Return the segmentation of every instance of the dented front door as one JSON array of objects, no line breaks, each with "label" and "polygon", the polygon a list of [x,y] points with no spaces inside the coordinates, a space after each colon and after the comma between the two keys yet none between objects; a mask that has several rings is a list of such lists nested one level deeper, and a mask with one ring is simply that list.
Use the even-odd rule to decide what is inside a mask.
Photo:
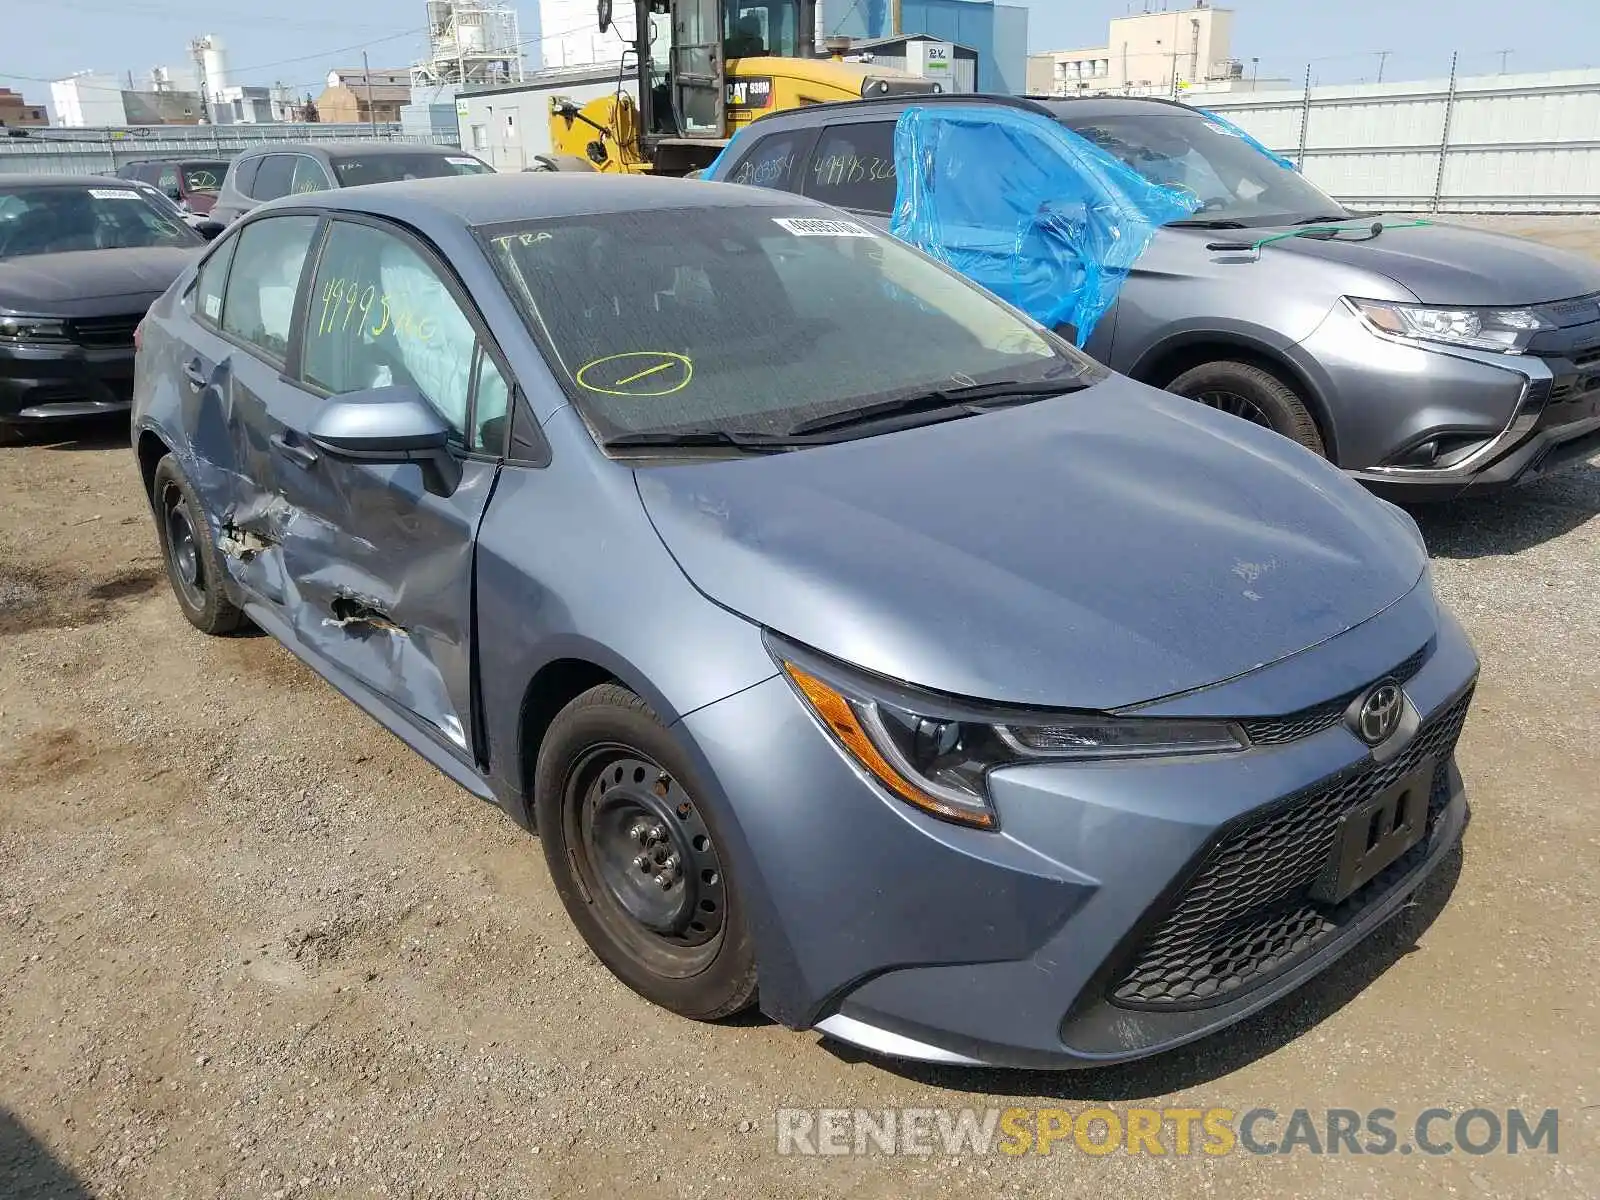
[{"label": "dented front door", "polygon": [[[289,602],[288,618],[301,644],[396,705],[469,762],[475,758],[471,715],[473,558],[477,530],[498,471],[497,457],[482,452],[480,428],[471,421],[473,392],[501,376],[488,359],[464,298],[428,248],[404,232],[380,222],[338,219],[330,223],[298,313],[298,380],[281,384],[267,413],[276,498],[287,508],[279,546]],[[306,436],[315,416],[330,398],[390,386],[414,388],[447,419],[459,438],[462,478],[448,496],[428,492],[419,465],[358,463],[330,455]]]}]

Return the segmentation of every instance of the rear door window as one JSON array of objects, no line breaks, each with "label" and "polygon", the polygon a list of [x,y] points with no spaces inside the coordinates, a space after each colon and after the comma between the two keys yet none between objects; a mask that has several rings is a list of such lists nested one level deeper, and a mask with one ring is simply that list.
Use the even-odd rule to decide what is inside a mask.
[{"label": "rear door window", "polygon": [[801,169],[806,151],[816,135],[814,130],[797,130],[772,134],[758,140],[724,178],[726,182],[796,192],[800,190]]},{"label": "rear door window", "polygon": [[830,204],[872,214],[890,214],[895,206],[897,181],[894,153],[895,121],[835,124],[822,132],[805,174],[805,194]]},{"label": "rear door window", "polygon": [[292,180],[291,191],[295,194],[311,193],[329,189],[332,185],[329,177],[319,161],[308,155],[297,155]]},{"label": "rear door window", "polygon": [[255,177],[253,188],[248,194],[259,201],[268,201],[290,194],[297,156],[290,154],[273,154],[264,157]]},{"label": "rear door window", "polygon": [[262,159],[258,156],[245,158],[239,160],[234,174],[233,185],[239,192],[246,196],[253,196],[253,189],[257,173]]},{"label": "rear door window", "polygon": [[215,328],[221,326],[225,287],[229,265],[240,240],[236,237],[227,240],[212,253],[200,268],[192,295],[192,305],[194,316],[202,322]]},{"label": "rear door window", "polygon": [[320,218],[309,214],[266,218],[250,224],[240,232],[227,285],[221,324],[224,331],[257,347],[273,362],[282,364],[286,357],[295,298],[303,266]]}]

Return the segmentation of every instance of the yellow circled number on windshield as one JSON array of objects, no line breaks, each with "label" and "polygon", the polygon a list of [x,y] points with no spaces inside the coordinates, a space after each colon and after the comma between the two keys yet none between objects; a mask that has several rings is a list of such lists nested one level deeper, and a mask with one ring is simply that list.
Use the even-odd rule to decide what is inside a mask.
[{"label": "yellow circled number on windshield", "polygon": [[682,353],[646,351],[621,353],[593,360],[578,370],[574,378],[579,385],[589,391],[609,395],[643,398],[667,396],[683,390],[693,378],[693,361]]}]

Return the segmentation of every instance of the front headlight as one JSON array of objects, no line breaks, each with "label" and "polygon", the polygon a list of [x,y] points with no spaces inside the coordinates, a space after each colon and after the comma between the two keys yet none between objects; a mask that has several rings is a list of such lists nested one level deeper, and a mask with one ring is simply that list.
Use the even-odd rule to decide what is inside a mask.
[{"label": "front headlight", "polygon": [[1370,325],[1387,334],[1452,345],[1516,354],[1522,353],[1533,336],[1540,331],[1555,328],[1555,324],[1531,308],[1467,308],[1427,306],[1350,298],[1349,302]]},{"label": "front headlight", "polygon": [[1242,751],[1249,744],[1238,726],[1222,721],[1124,718],[1091,713],[1023,712],[970,704],[909,689],[822,661],[812,654],[791,654],[785,646],[774,645],[775,653],[796,691],[851,756],[886,788],[912,805],[942,819],[992,830],[997,822],[987,786],[988,773],[1002,766],[1051,761],[1086,761]]},{"label": "front headlight", "polygon": [[64,321],[52,318],[24,316],[0,316],[0,342],[16,343],[37,342],[58,342],[68,340]]}]

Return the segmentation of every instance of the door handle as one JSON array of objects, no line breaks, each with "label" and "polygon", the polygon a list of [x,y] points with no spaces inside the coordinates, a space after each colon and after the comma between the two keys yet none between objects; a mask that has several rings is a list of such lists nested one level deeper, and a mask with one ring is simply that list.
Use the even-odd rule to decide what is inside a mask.
[{"label": "door handle", "polygon": [[274,449],[301,468],[309,468],[317,462],[319,457],[316,451],[304,446],[299,445],[289,440],[283,434],[275,434],[270,436],[269,440]]},{"label": "door handle", "polygon": [[199,358],[193,358],[183,365],[182,372],[186,379],[196,388],[204,388],[208,382],[208,377]]}]

